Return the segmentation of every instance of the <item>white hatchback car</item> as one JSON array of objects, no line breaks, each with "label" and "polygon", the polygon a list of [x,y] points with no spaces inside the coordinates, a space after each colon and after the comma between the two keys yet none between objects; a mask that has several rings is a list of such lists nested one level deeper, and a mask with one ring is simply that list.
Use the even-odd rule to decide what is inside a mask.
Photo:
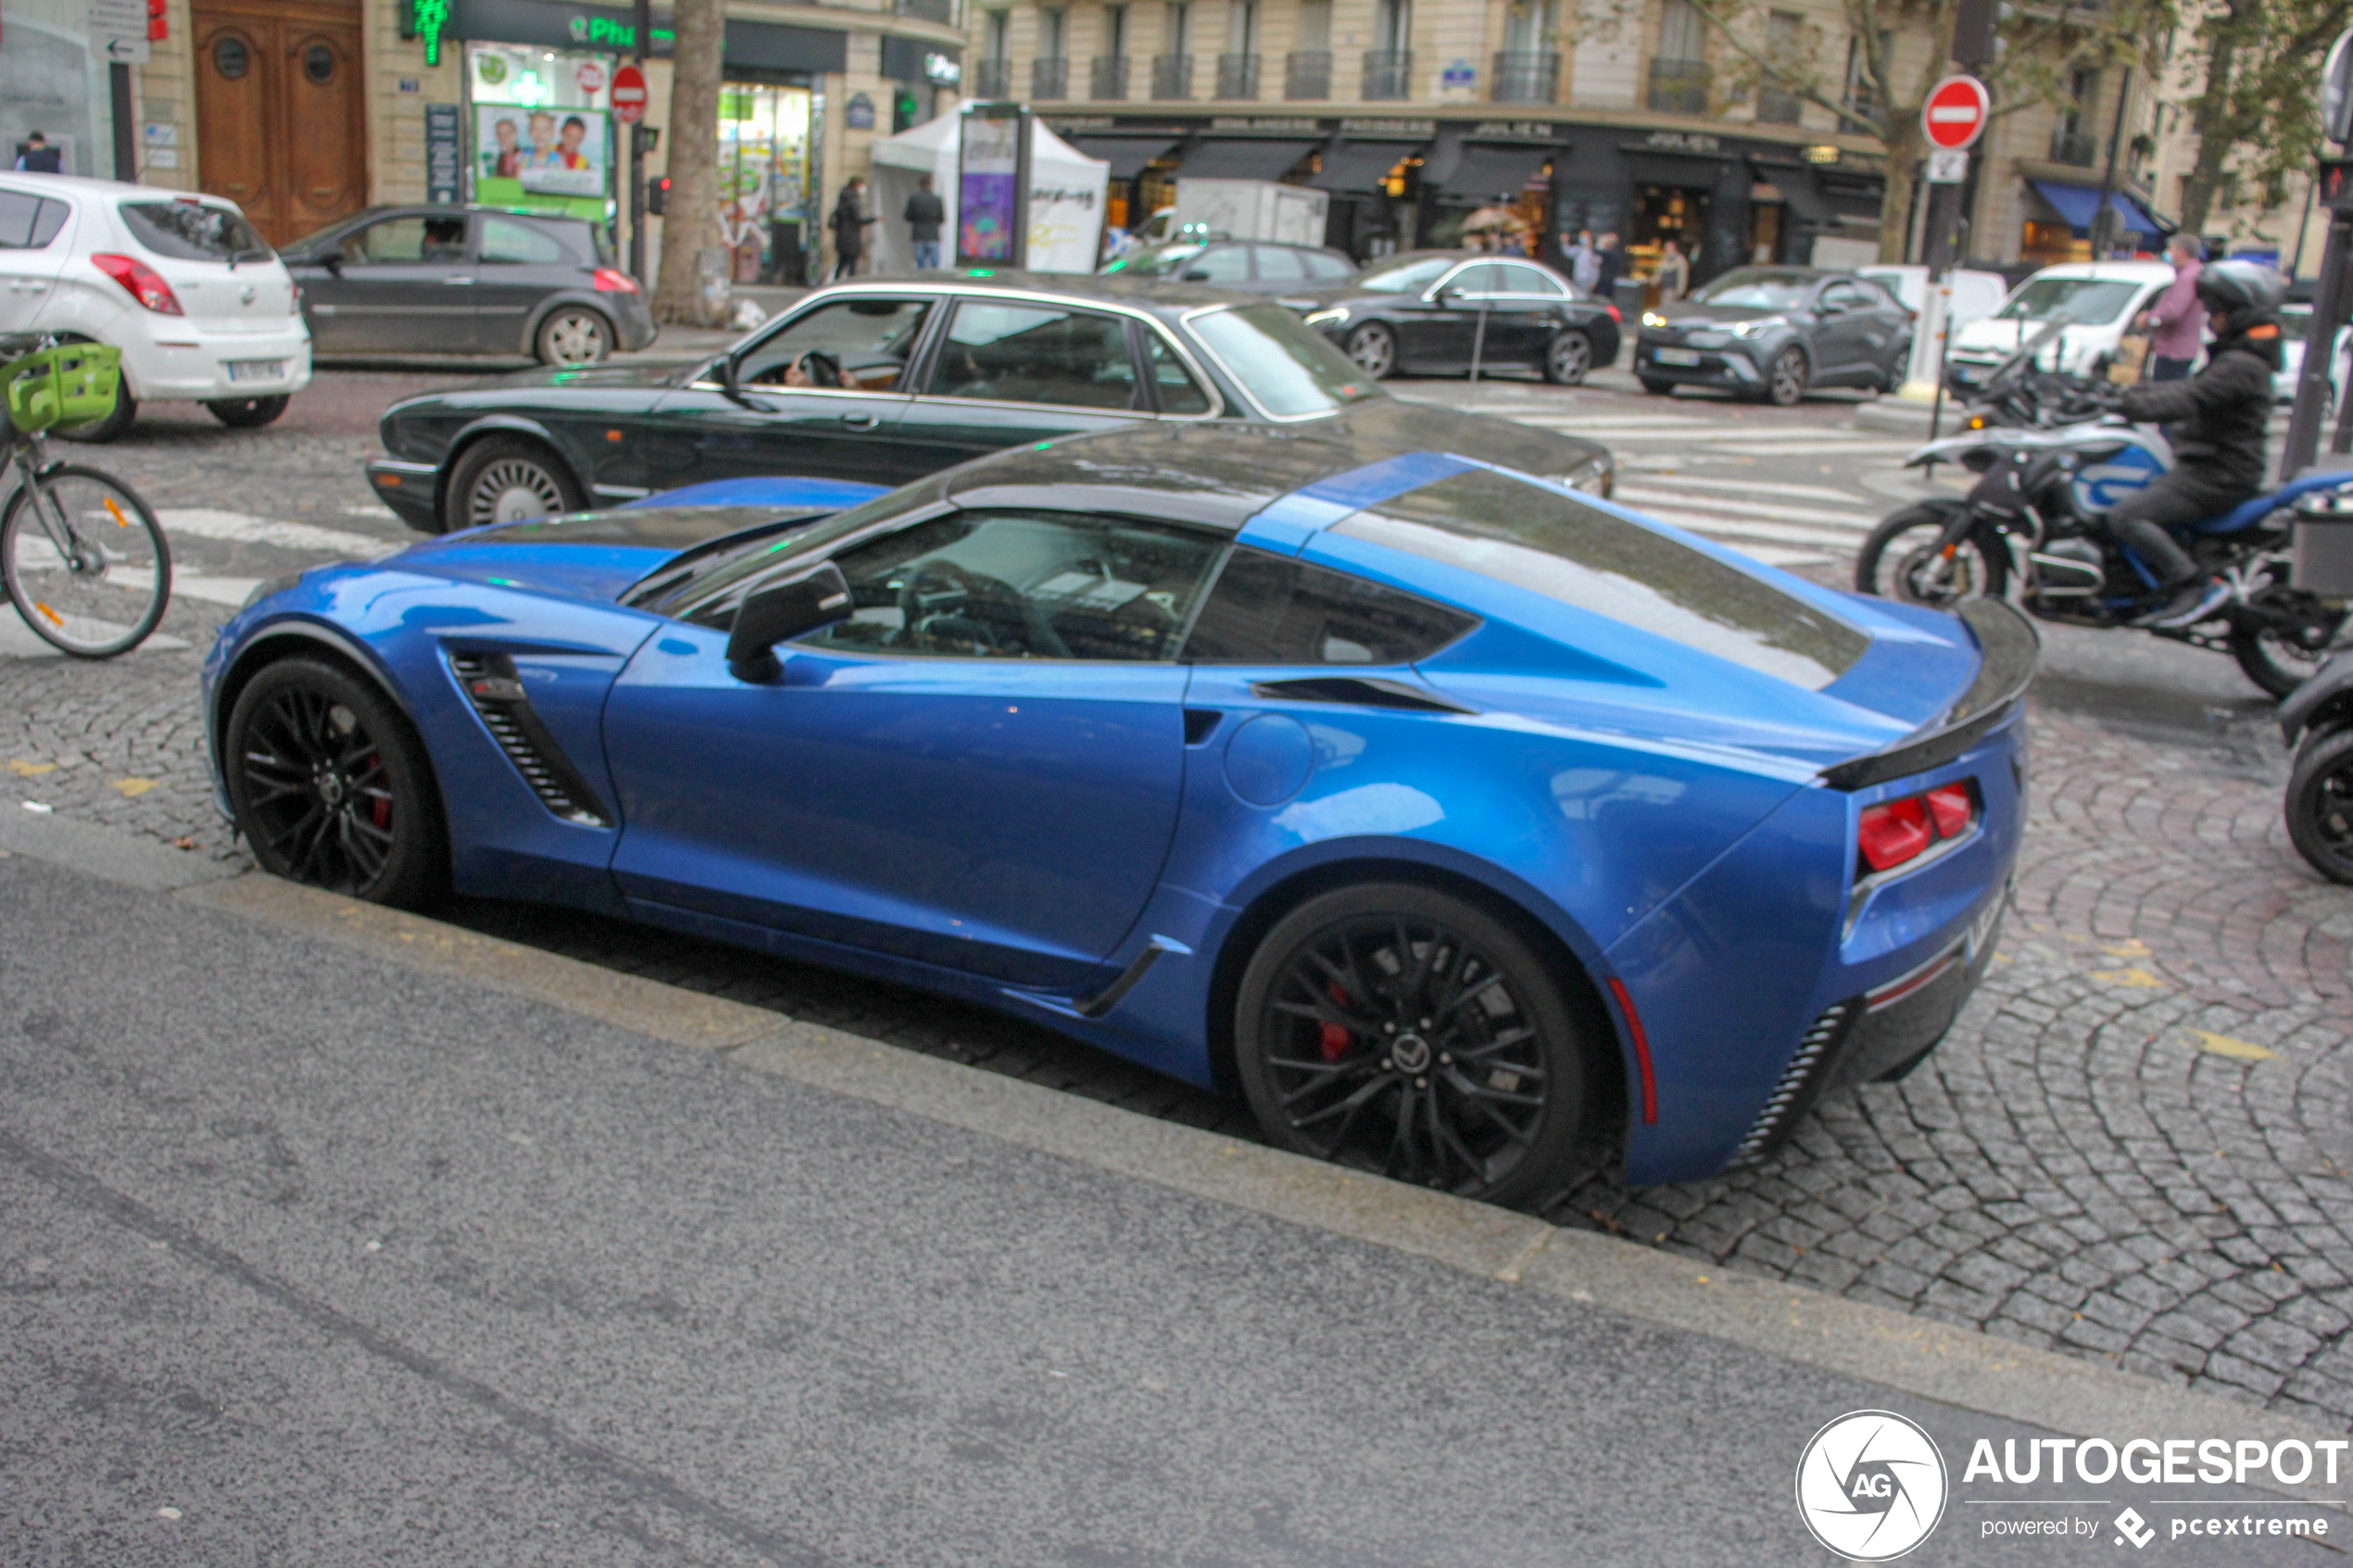
[{"label": "white hatchback car", "polygon": [[233,204],[220,198],[78,177],[0,172],[0,333],[43,332],[102,343],[121,349],[124,383],[115,412],[105,420],[58,433],[87,440],[109,440],[130,427],[139,401],[198,400],[228,426],[258,426],[273,420],[311,377],[311,344],[291,274]]}]

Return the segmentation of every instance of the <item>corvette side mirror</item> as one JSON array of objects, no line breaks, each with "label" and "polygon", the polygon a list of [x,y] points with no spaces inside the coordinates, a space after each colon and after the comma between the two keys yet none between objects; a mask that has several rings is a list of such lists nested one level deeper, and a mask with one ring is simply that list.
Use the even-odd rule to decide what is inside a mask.
[{"label": "corvette side mirror", "polygon": [[850,591],[837,566],[828,561],[750,595],[739,606],[730,633],[726,653],[729,669],[740,681],[766,684],[776,679],[782,669],[773,650],[776,645],[849,619],[854,608]]}]

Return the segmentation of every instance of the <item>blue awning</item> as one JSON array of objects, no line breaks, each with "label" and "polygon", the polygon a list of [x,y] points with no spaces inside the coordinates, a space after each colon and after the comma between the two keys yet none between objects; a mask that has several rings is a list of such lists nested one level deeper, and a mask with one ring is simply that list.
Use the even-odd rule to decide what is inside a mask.
[{"label": "blue awning", "polygon": [[[2102,195],[2099,187],[2037,180],[2030,182],[2036,193],[2054,207],[2071,229],[2088,233]],[[2168,232],[2135,198],[2120,191],[2112,194],[2109,201],[2122,220],[2122,230],[2156,238]]]}]

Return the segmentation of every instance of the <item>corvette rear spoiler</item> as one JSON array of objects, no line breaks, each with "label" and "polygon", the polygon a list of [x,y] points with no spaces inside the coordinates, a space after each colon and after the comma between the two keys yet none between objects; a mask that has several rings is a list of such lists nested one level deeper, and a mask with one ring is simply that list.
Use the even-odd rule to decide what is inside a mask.
[{"label": "corvette rear spoiler", "polygon": [[1957,611],[1979,645],[1982,664],[1969,687],[1952,708],[1932,723],[1887,748],[1824,768],[1819,777],[1827,786],[1846,792],[1922,772],[1959,757],[2012,713],[2035,673],[2039,663],[2039,634],[2024,615],[2001,599],[1973,599]]}]

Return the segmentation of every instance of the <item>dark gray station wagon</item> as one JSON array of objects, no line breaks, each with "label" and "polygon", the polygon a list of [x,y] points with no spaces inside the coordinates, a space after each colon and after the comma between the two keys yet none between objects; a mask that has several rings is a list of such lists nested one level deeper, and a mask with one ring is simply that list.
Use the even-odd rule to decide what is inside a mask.
[{"label": "dark gray station wagon", "polygon": [[421,206],[374,208],[303,238],[280,254],[300,287],[315,353],[525,354],[553,367],[585,365],[649,345],[656,334],[648,306],[634,280],[620,270],[605,232],[586,220],[477,207]]}]

